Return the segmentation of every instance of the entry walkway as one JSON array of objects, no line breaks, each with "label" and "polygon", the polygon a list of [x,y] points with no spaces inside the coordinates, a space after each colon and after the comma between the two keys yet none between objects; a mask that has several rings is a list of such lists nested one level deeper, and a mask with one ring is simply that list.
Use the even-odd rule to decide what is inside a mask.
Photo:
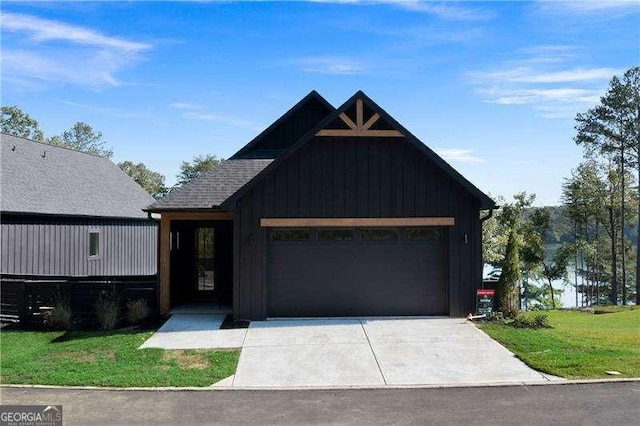
[{"label": "entry walkway", "polygon": [[545,382],[551,379],[527,366],[506,349],[465,319],[439,318],[383,318],[275,320],[251,323],[249,329],[218,330],[224,318],[198,315],[175,315],[142,346],[170,349],[242,347],[236,375],[214,385],[220,387],[264,388],[269,387],[323,387],[441,385],[491,383]]},{"label": "entry walkway", "polygon": [[140,348],[187,349],[238,348],[242,347],[247,329],[235,329],[221,330],[220,328],[227,314],[178,314],[171,317],[161,328],[142,344]]}]

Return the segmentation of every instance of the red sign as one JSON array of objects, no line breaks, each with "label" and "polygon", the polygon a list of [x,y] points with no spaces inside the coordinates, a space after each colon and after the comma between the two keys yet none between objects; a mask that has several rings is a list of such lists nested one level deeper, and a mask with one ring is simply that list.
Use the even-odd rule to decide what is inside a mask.
[{"label": "red sign", "polygon": [[477,295],[480,296],[494,296],[495,294],[495,290],[493,289],[478,289],[477,291]]}]

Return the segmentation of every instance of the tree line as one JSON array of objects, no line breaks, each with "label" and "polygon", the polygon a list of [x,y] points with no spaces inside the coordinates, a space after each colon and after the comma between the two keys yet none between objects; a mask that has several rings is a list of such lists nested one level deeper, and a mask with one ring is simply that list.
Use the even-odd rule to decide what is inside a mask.
[{"label": "tree line", "polygon": [[483,253],[485,262],[503,269],[497,287],[500,308],[505,315],[515,315],[519,309],[537,305],[546,308],[557,308],[561,289],[554,288],[554,282],[561,280],[572,283],[575,288],[575,307],[602,304],[640,304],[640,259],[638,249],[640,245],[640,160],[640,66],[627,70],[621,77],[613,76],[606,92],[595,107],[576,115],[574,143],[583,148],[583,159],[562,182],[562,208],[532,208],[535,196],[522,193],[515,196],[513,201],[498,200],[500,208],[492,218],[483,222]]},{"label": "tree line", "polygon": [[[52,145],[59,146],[112,159],[113,151],[103,138],[103,134],[84,122],[77,122],[68,130],[59,135],[46,136],[39,126],[39,122],[17,106],[1,106],[1,131],[4,133]],[[157,199],[169,193],[174,188],[165,186],[165,176],[158,172],[151,170],[142,162],[137,163],[126,160],[116,164],[152,196]],[[177,181],[175,187],[182,186],[207,171],[217,166],[224,159],[219,159],[213,154],[197,155],[190,161],[182,161],[179,172],[176,176]]]}]

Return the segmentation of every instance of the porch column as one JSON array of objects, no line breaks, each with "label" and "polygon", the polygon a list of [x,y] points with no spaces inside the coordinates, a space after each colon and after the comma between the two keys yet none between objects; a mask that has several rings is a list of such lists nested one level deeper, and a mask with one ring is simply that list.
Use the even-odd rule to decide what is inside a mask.
[{"label": "porch column", "polygon": [[170,310],[170,236],[170,228],[171,222],[168,214],[164,213],[161,215],[160,230],[160,272],[158,292],[159,304],[161,314],[169,314]]}]

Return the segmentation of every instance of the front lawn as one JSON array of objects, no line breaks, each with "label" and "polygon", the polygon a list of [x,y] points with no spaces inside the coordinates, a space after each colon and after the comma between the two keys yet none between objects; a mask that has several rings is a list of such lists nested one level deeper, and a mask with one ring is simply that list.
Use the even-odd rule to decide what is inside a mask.
[{"label": "front lawn", "polygon": [[[596,314],[567,310],[546,312],[552,329],[519,329],[506,325],[491,323],[481,324],[480,328],[505,346],[531,367],[543,372],[569,379],[613,377],[640,377],[640,309],[611,309],[611,313]],[[621,375],[609,376],[606,371],[619,371]]]},{"label": "front lawn", "polygon": [[150,331],[124,330],[110,332],[94,331],[46,332],[37,331],[3,330],[0,334],[0,367],[1,383],[8,384],[75,385],[125,387],[134,386],[146,387],[167,386],[208,386],[235,373],[240,350],[184,350],[136,349],[154,333]]}]

